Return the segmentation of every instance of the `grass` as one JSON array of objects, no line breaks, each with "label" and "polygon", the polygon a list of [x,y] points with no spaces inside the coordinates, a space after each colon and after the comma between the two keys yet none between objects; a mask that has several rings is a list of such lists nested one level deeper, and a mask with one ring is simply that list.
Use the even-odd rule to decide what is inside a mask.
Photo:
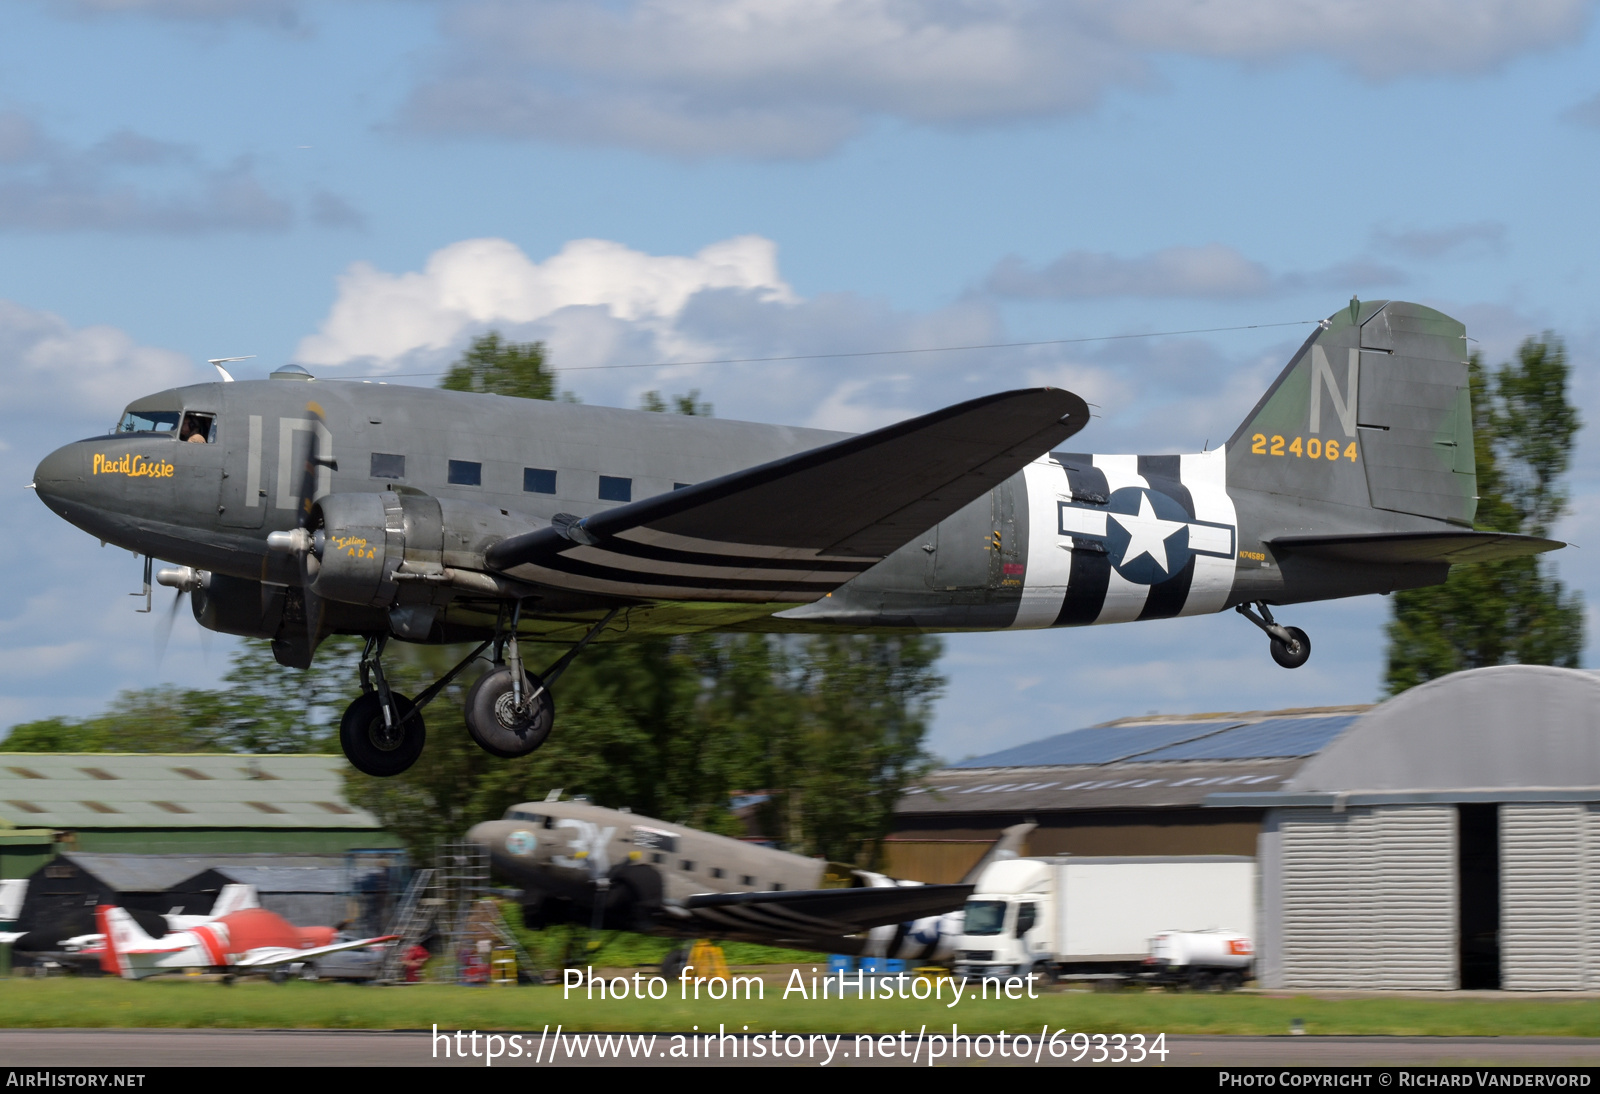
[{"label": "grass", "polygon": [[[536,931],[522,927],[520,909],[508,902],[502,902],[502,910],[506,924],[541,968],[559,968],[565,965],[567,955],[581,949],[587,951],[582,960],[597,967],[657,966],[671,950],[692,945],[690,940],[659,937],[620,931],[589,932],[570,925],[559,925]],[[741,942],[725,941],[720,944],[730,965],[754,965],[812,963],[825,964],[828,958],[823,954]]]},{"label": "grass", "polygon": [[1151,992],[1046,994],[1035,1000],[1002,1001],[966,999],[953,1009],[934,1002],[781,998],[782,990],[769,983],[762,1001],[682,1002],[674,983],[667,999],[659,1001],[565,999],[561,987],[464,987],[440,985],[382,988],[363,985],[246,980],[229,987],[210,980],[0,979],[0,1028],[104,1027],[382,1029],[468,1029],[534,1032],[560,1024],[567,1030],[683,1032],[749,1027],[751,1031],[894,1033],[923,1026],[947,1032],[954,1021],[964,1033],[1037,1030],[1044,1025],[1071,1032],[1284,1035],[1297,1017],[1310,1035],[1505,1036],[1600,1036],[1600,1004],[1587,1000],[1378,997],[1336,999],[1247,995],[1175,995]]}]

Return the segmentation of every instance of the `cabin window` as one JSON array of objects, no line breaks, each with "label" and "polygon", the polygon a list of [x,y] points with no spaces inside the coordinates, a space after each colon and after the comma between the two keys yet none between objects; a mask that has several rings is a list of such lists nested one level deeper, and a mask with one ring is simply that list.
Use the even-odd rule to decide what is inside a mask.
[{"label": "cabin window", "polygon": [[674,482],[672,488],[674,491],[683,489],[688,487],[693,484],[682,482]]},{"label": "cabin window", "polygon": [[482,466],[480,462],[470,461],[449,460],[448,465],[448,473],[447,480],[450,485],[473,486],[481,486]]},{"label": "cabin window", "polygon": [[556,494],[557,473],[554,469],[524,468],[524,475],[523,488],[525,492],[548,494]]},{"label": "cabin window", "polygon": [[632,478],[608,476],[602,475],[599,479],[599,499],[603,501],[620,502],[625,503],[631,501]]},{"label": "cabin window", "polygon": [[740,884],[744,886],[752,886],[756,883],[754,877],[750,875],[743,875],[740,879]]},{"label": "cabin window", "polygon": [[118,427],[118,433],[176,433],[181,411],[134,411],[128,410],[124,415]]},{"label": "cabin window", "polygon": [[785,885],[780,882],[778,883],[774,883],[772,887],[772,891],[785,891]]},{"label": "cabin window", "polygon": [[686,860],[680,860],[680,869],[686,872],[693,872],[695,868],[695,864],[694,861],[685,859]]},{"label": "cabin window", "polygon": [[199,443],[209,443],[215,440],[215,416],[207,413],[189,412],[184,415],[178,436],[180,441]]},{"label": "cabin window", "polygon": [[712,868],[710,872],[711,877],[719,879],[725,877],[725,872],[723,868]]},{"label": "cabin window", "polygon": [[661,853],[652,853],[650,857],[653,864],[662,864],[665,862],[666,856]]},{"label": "cabin window", "polygon": [[394,454],[374,452],[371,457],[370,477],[374,478],[399,480],[405,478],[405,456],[401,454]]}]

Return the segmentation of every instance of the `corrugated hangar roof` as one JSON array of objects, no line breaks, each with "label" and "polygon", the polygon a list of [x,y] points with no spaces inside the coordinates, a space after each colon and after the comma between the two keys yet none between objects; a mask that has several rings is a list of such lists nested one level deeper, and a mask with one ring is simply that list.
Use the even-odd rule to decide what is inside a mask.
[{"label": "corrugated hangar roof", "polygon": [[1352,726],[1369,707],[1349,706],[1276,711],[1133,718],[1066,733],[954,764],[933,774],[905,793],[895,810],[900,815],[1182,807],[1199,806],[1214,793],[1279,792],[1306,762]]},{"label": "corrugated hangar roof", "polygon": [[0,753],[0,819],[36,827],[84,829],[127,828],[219,828],[378,829],[382,826],[373,815],[349,804],[344,798],[343,757],[327,755],[149,754],[83,753]]}]

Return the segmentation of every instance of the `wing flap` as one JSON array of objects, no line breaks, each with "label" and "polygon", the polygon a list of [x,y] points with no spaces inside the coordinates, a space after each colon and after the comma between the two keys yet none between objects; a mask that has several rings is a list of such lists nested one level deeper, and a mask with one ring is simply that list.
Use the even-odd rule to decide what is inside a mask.
[{"label": "wing flap", "polygon": [[1502,532],[1461,530],[1417,533],[1381,533],[1361,535],[1279,537],[1269,543],[1274,549],[1307,556],[1347,562],[1401,564],[1416,563],[1474,563],[1520,557],[1558,549],[1567,545],[1563,542],[1539,537]]},{"label": "wing flap", "polygon": [[1022,467],[1080,430],[1089,421],[1087,404],[1070,392],[1045,387],[987,396],[726,476],[582,518],[557,517],[551,527],[503,541],[487,551],[488,567],[526,581],[603,594],[662,599],[805,603],[820,598],[1019,471]]}]

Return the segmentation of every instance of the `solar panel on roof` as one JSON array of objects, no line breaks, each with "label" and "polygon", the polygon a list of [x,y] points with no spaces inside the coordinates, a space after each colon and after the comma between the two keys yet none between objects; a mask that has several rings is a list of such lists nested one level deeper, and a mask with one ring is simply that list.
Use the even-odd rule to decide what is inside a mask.
[{"label": "solar panel on roof", "polygon": [[1139,756],[1140,761],[1179,760],[1222,760],[1309,756],[1321,751],[1359,718],[1358,714],[1300,718],[1276,718],[1239,726],[1208,737],[1177,743]]},{"label": "solar panel on roof", "polygon": [[955,768],[982,768],[1102,764],[1218,733],[1237,722],[1174,723],[1081,729],[950,765]]}]

